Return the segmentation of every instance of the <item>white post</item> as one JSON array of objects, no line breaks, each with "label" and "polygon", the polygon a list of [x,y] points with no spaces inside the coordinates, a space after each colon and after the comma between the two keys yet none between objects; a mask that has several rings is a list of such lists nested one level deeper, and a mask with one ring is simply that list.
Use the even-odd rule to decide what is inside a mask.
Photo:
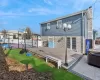
[{"label": "white post", "polygon": [[53,38],[53,49],[55,47],[54,44],[54,35]]},{"label": "white post", "polygon": [[46,56],[46,64],[48,62],[48,58]]}]

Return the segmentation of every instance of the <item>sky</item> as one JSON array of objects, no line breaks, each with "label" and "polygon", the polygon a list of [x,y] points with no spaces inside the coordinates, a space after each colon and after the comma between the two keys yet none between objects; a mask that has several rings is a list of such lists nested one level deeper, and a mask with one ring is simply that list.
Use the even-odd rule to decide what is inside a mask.
[{"label": "sky", "polygon": [[40,23],[46,21],[57,18],[58,17],[59,17],[73,13],[78,11],[86,9],[94,3],[95,3],[95,6],[93,6],[93,28],[97,30],[100,30],[100,23],[99,25],[100,21],[100,1],[98,0],[96,4],[95,1],[97,0],[0,0],[0,30],[4,29],[9,30],[20,30],[20,28],[30,27],[32,31],[36,33],[40,33]]}]

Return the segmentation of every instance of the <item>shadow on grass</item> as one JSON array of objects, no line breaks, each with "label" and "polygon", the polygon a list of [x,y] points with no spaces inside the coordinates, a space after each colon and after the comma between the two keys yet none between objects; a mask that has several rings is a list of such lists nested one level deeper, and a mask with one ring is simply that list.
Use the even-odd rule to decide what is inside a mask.
[{"label": "shadow on grass", "polygon": [[5,56],[7,57],[10,53],[11,51],[11,49],[9,49]]}]

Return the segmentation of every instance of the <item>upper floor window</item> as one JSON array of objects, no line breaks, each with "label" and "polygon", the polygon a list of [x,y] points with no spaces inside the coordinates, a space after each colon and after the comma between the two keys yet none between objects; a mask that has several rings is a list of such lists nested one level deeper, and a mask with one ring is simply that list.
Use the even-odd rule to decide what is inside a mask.
[{"label": "upper floor window", "polygon": [[50,28],[50,23],[47,23],[47,30],[51,29]]},{"label": "upper floor window", "polygon": [[62,20],[58,20],[57,23],[57,27],[56,28],[58,29],[62,27]]}]

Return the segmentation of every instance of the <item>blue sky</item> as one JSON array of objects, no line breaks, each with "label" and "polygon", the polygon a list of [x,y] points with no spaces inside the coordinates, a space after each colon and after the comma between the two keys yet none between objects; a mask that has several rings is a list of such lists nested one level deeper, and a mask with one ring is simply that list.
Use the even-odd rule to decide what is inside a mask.
[{"label": "blue sky", "polygon": [[[87,8],[95,2],[95,0],[0,0],[0,30],[4,29],[11,30],[15,30],[15,29],[17,30],[22,27],[22,28],[27,27],[27,26],[31,28],[32,31],[36,33],[40,33],[40,27],[39,23],[41,23],[41,22],[56,18],[57,17],[63,16],[68,14],[76,12]],[[99,10],[100,6],[100,1],[98,1],[95,5],[94,15],[93,18],[94,16],[93,24],[93,28],[99,30],[100,22],[100,11],[99,13],[100,9]]]}]

